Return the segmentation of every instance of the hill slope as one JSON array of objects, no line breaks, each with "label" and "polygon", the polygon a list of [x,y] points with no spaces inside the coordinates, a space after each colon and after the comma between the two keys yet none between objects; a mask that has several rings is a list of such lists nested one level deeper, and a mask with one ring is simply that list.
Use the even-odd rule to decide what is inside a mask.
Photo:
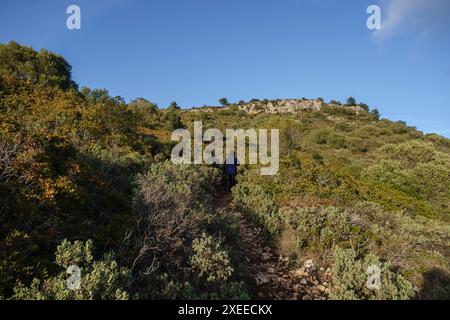
[{"label": "hill slope", "polygon": [[[450,298],[450,140],[434,134],[424,134],[402,122],[379,119],[379,114],[364,105],[344,105],[316,100],[297,99],[242,102],[222,108],[210,107],[182,110],[175,103],[165,110],[142,98],[127,103],[120,97],[111,97],[106,90],[78,89],[71,79],[69,64],[60,56],[11,43],[0,46],[0,291],[0,297],[15,299],[136,299],[218,298],[369,299]],[[276,176],[261,176],[256,166],[241,164],[236,187],[229,192],[223,187],[221,168],[217,166],[174,165],[169,158],[174,143],[169,139],[174,129],[186,127],[192,130],[193,122],[201,120],[205,128],[276,128],[280,130],[280,170]],[[80,268],[82,284],[78,290],[66,286],[67,268],[73,264]],[[367,271],[374,265],[381,269],[380,289],[367,288]]]}]

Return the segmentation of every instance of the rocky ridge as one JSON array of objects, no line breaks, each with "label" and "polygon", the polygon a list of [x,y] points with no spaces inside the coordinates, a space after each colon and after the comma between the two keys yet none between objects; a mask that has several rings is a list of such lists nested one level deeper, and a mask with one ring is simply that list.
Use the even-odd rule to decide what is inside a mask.
[{"label": "rocky ridge", "polygon": [[[338,104],[325,104],[322,99],[289,99],[267,100],[256,100],[245,103],[243,102],[226,106],[208,106],[197,108],[187,109],[188,112],[213,112],[218,109],[223,110],[237,110],[246,112],[248,114],[255,114],[263,112],[268,113],[295,113],[303,111],[320,111],[323,106],[327,105],[342,109],[344,106]],[[348,110],[354,110],[357,113],[365,110],[359,105],[353,106],[345,106]]]}]

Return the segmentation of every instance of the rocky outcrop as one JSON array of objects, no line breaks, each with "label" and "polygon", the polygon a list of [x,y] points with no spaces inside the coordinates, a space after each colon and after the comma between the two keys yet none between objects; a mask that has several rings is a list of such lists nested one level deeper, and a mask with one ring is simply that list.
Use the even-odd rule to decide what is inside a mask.
[{"label": "rocky outcrop", "polygon": [[[213,112],[219,110],[238,110],[243,111],[249,114],[266,113],[295,113],[303,111],[320,111],[325,104],[322,99],[279,99],[277,100],[263,100],[251,101],[247,103],[241,103],[223,107],[211,107],[193,108],[186,111],[191,112]],[[364,111],[364,109],[358,105],[354,106],[345,106],[334,104],[327,104],[330,106],[337,108],[344,108],[358,113]]]},{"label": "rocky outcrop", "polygon": [[280,100],[264,101],[251,102],[246,104],[238,105],[239,110],[243,110],[250,114],[262,112],[273,113],[293,113],[306,110],[319,111],[323,105],[323,101],[320,99],[284,99]]}]

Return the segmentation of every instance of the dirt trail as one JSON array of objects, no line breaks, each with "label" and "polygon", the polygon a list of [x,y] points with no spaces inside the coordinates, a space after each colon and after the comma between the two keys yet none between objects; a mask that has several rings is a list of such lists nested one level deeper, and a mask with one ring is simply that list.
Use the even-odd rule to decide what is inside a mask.
[{"label": "dirt trail", "polygon": [[260,228],[253,226],[249,218],[235,209],[231,203],[231,194],[224,194],[219,198],[221,199],[217,205],[225,209],[237,212],[240,219],[240,245],[239,249],[243,258],[243,262],[247,267],[250,275],[253,279],[255,295],[251,298],[258,299],[308,300],[326,300],[328,296],[331,273],[329,269],[318,268],[310,258],[304,261],[302,267],[298,267],[298,262],[290,261],[288,257],[283,257],[278,254],[275,249],[265,245]]}]

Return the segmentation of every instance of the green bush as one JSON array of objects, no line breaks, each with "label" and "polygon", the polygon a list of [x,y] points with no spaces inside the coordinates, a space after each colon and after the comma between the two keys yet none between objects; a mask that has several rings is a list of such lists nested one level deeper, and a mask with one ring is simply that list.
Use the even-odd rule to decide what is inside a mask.
[{"label": "green bush", "polygon": [[303,207],[295,209],[286,209],[287,220],[293,231],[293,237],[300,250],[304,248],[318,252],[325,256],[332,251],[336,245],[345,244],[351,244],[359,252],[363,252],[367,250],[374,241],[374,237],[369,230],[365,229],[351,221],[351,217],[348,211],[346,210],[330,206],[324,206],[320,207]]},{"label": "green bush", "polygon": [[188,281],[181,282],[170,280],[168,275],[164,275],[158,280],[163,284],[162,289],[153,298],[159,299],[163,298],[172,300],[176,299],[191,300],[217,300],[221,299],[230,300],[248,300],[249,297],[245,290],[243,282],[236,282],[234,281],[217,283],[215,288],[213,290],[195,285]]},{"label": "green bush", "polygon": [[300,248],[308,246],[309,247],[321,250],[332,248],[337,244],[342,241],[348,240],[351,232],[351,228],[350,217],[341,210],[333,207],[316,208],[301,208],[289,214],[289,220],[290,224],[294,230],[296,240]]},{"label": "green bush", "polygon": [[[338,247],[335,249],[333,257],[333,273],[332,275],[333,285],[330,296],[331,299],[338,300],[399,300],[412,299],[415,295],[415,291],[411,283],[400,274],[392,272],[387,264],[381,262],[377,256],[370,254],[358,258],[353,250],[349,249],[342,249]],[[377,289],[373,288],[371,289],[367,286],[369,266],[377,266],[381,272],[380,282],[381,286]]]},{"label": "green bush", "polygon": [[147,265],[153,265],[156,259],[160,268],[177,270],[186,264],[186,259],[191,249],[190,243],[197,236],[204,225],[208,223],[211,213],[209,208],[214,188],[219,185],[220,177],[218,170],[206,167],[199,169],[186,165],[177,165],[170,162],[152,164],[148,173],[137,175],[135,184],[134,209],[137,215],[136,219],[138,223],[132,232],[133,236],[129,238],[131,247],[131,252],[135,252],[134,268],[141,264],[140,268],[145,275]]},{"label": "green bush", "polygon": [[207,282],[214,282],[225,281],[231,276],[233,272],[227,252],[221,248],[221,242],[214,238],[203,233],[201,237],[194,240],[192,245],[193,253],[190,261],[194,271],[198,271],[198,276],[206,279]]},{"label": "green bush", "polygon": [[25,282],[29,282],[35,277],[39,277],[44,275],[46,272],[35,267],[41,263],[43,264],[47,257],[39,254],[39,246],[35,243],[30,235],[16,230],[14,230],[4,238],[0,243],[0,274],[2,275],[0,278],[0,294],[8,296],[12,293],[17,281]]},{"label": "green bush", "polygon": [[61,56],[52,53],[44,49],[38,52],[30,47],[22,46],[15,42],[10,42],[7,44],[0,44],[0,76],[5,75],[13,75],[21,79],[25,79],[31,82],[41,84],[45,86],[56,86],[65,89],[75,89],[78,87],[71,78],[71,67],[67,61]]},{"label": "green bush", "polygon": [[[111,253],[105,254],[102,260],[94,260],[93,253],[93,243],[89,240],[84,243],[78,241],[72,242],[65,240],[57,247],[56,258],[56,264],[63,269],[57,276],[44,279],[34,279],[29,287],[21,283],[15,287],[12,299],[39,300],[78,300],[119,299],[121,300],[130,298],[128,291],[131,286],[132,279],[131,273],[128,269],[120,267],[114,259],[114,255]],[[67,273],[68,267],[74,265],[80,268],[80,285],[79,289],[69,289],[67,282]]]},{"label": "green bush", "polygon": [[450,201],[450,156],[436,149],[432,143],[412,140],[401,144],[388,144],[379,149],[381,159],[363,171],[362,178],[387,185],[403,192],[418,199],[425,199],[433,206],[436,214],[447,219],[450,212],[448,205],[448,201]]},{"label": "green bush", "polygon": [[270,191],[264,185],[259,182],[264,178],[259,175],[259,171],[255,170],[256,171],[248,171],[238,177],[239,183],[232,191],[234,203],[251,216],[253,220],[261,224],[272,238],[276,238],[280,236],[283,226],[283,217]]},{"label": "green bush", "polygon": [[232,243],[236,242],[236,216],[222,208],[214,208],[214,199],[219,191],[221,176],[217,169],[205,166],[200,168],[186,165],[177,165],[170,162],[153,163],[147,173],[138,175],[135,182],[134,202],[137,224],[131,229],[126,242],[127,260],[131,261],[133,273],[140,284],[140,296],[144,298],[185,298],[192,299],[235,298],[245,294],[244,287],[233,278],[234,263],[228,253],[222,247],[222,243],[219,239]]}]

